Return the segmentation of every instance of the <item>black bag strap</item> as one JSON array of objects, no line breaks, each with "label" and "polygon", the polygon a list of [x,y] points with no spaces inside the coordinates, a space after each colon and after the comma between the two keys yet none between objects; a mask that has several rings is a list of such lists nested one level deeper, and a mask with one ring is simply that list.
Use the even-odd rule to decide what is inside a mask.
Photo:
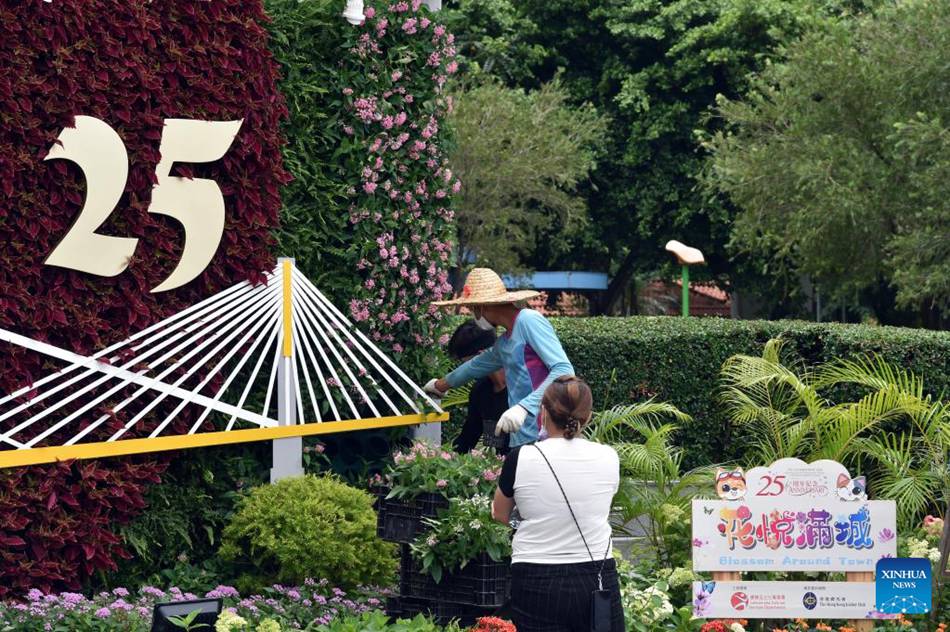
[{"label": "black bag strap", "polygon": [[[548,458],[535,442],[533,445],[538,451],[548,466],[559,488],[566,503],[572,518],[579,533],[590,558],[592,562],[596,561],[592,554],[582,530],[577,520],[565,491],[555,471]],[[598,577],[599,589],[603,590],[602,574],[612,546],[612,538],[608,538],[608,546],[598,572]]]}]

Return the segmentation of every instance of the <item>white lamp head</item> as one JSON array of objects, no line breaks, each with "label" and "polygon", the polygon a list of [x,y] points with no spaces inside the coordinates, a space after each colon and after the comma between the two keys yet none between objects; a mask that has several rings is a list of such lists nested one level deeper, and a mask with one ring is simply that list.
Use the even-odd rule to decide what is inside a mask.
[{"label": "white lamp head", "polygon": [[360,25],[365,21],[364,8],[364,4],[363,0],[347,0],[345,9],[342,15],[351,25]]},{"label": "white lamp head", "polygon": [[701,251],[695,248],[690,247],[676,240],[669,240],[664,248],[675,255],[681,264],[688,265],[705,263],[704,257]]}]

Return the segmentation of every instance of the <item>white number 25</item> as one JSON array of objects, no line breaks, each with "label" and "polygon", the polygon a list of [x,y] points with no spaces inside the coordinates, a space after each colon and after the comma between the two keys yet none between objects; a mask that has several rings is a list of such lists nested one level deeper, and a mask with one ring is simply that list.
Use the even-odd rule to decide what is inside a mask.
[{"label": "white number 25", "polygon": [[[203,163],[218,160],[228,151],[244,121],[205,121],[182,119],[166,119],[160,143],[161,158],[155,170],[156,179],[148,212],[171,216],[183,224],[185,240],[180,261],[170,275],[151,292],[161,292],[180,287],[201,274],[216,252],[222,236],[225,218],[224,199],[218,184],[210,179],[173,177],[169,175],[174,162]],[[75,116],[75,128],[64,128],[44,160],[67,159],[77,164],[83,170],[87,184],[86,200],[73,226],[46,260],[45,264],[73,269],[101,276],[116,276],[126,269],[139,239],[102,235],[95,232],[106,220],[117,204],[124,190],[128,172],[128,155],[122,139],[108,124],[97,118],[86,116]]]}]

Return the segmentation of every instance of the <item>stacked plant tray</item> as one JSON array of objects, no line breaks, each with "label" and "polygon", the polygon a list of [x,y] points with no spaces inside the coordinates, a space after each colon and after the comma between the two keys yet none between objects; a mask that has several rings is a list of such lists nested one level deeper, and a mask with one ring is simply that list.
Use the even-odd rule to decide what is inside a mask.
[{"label": "stacked plant tray", "polygon": [[439,494],[422,494],[412,499],[386,499],[390,489],[378,488],[374,490],[378,515],[377,533],[382,539],[401,544],[399,595],[387,600],[387,612],[392,616],[411,618],[419,613],[431,616],[442,626],[456,619],[464,626],[471,626],[478,618],[494,614],[507,600],[510,573],[508,561],[495,562],[485,553],[470,562],[462,569],[451,572],[444,572],[439,582],[435,581],[412,556],[409,544],[428,529],[422,519],[437,517],[440,510],[447,508],[450,503]]},{"label": "stacked plant tray", "polygon": [[378,488],[376,494],[376,508],[378,517],[377,526],[377,535],[383,540],[405,544],[411,543],[421,533],[426,529],[422,519],[437,517],[439,510],[448,508],[449,504],[448,500],[439,494],[425,493],[411,499],[387,499],[389,488]]}]

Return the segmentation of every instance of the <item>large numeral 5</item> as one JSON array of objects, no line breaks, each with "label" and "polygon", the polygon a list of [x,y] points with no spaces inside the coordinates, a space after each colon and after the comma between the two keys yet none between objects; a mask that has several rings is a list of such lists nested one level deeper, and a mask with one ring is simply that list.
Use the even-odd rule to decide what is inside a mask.
[{"label": "large numeral 5", "polygon": [[[172,273],[151,292],[160,292],[180,287],[200,274],[214,256],[222,236],[225,216],[223,196],[217,184],[212,180],[174,177],[169,175],[174,162],[202,163],[218,160],[227,152],[244,120],[224,122],[166,119],[160,146],[161,159],[156,168],[157,183],[153,188],[149,212],[169,215],[181,223],[185,231],[185,241],[181,258]],[[74,225],[46,260],[46,264],[69,268],[103,276],[114,276],[125,270],[137,244],[137,239],[100,235],[95,232],[106,219],[121,197],[128,171],[128,157],[123,143],[114,130],[104,122],[94,117],[75,116],[75,128],[64,129],[44,160],[63,158],[73,161],[83,170],[87,183],[86,201]]]}]

